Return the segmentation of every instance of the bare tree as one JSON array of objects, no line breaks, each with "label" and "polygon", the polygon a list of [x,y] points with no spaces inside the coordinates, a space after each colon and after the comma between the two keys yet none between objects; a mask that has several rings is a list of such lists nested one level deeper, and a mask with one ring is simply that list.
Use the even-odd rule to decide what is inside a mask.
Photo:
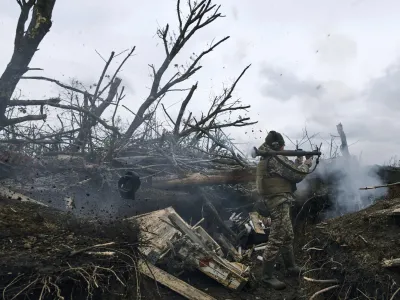
[{"label": "bare tree", "polygon": [[[63,93],[55,97],[37,100],[27,99],[14,99],[7,102],[6,119],[25,120],[27,112],[31,112],[35,116],[46,116],[50,111],[55,114],[59,122],[58,124],[42,123],[36,126],[34,123],[14,125],[4,129],[4,142],[25,147],[29,144],[31,153],[46,155],[54,155],[58,153],[87,155],[95,153],[100,160],[110,160],[123,150],[132,146],[139,148],[152,149],[181,171],[187,169],[187,163],[180,163],[176,157],[185,153],[213,160],[220,159],[233,164],[245,166],[244,156],[234,145],[232,140],[223,133],[223,128],[247,126],[253,124],[248,117],[242,116],[250,106],[241,104],[241,100],[235,100],[233,94],[238,83],[250,66],[246,66],[234,82],[223,90],[221,94],[213,98],[211,105],[201,116],[194,116],[187,108],[198,86],[197,82],[189,89],[181,88],[177,85],[187,80],[201,68],[199,60],[229,38],[225,37],[202,52],[198,56],[194,55],[186,67],[174,65],[178,71],[162,85],[164,74],[174,59],[189,40],[197,31],[223,16],[219,12],[219,6],[213,5],[210,1],[188,2],[189,13],[185,19],[180,9],[180,1],[177,0],[177,13],[179,22],[178,33],[170,32],[168,23],[164,29],[159,29],[158,34],[163,43],[166,57],[157,71],[154,65],[149,65],[153,73],[153,81],[150,93],[135,113],[121,103],[125,96],[121,80],[118,75],[122,67],[134,51],[135,47],[117,54],[112,52],[105,64],[103,69],[96,83],[88,86],[74,80],[68,84],[55,79],[42,76],[21,76],[20,79],[45,81],[53,83],[61,88]],[[182,102],[177,118],[173,120],[161,101],[169,91],[188,91]],[[123,107],[134,115],[133,120],[126,124],[127,130],[121,127],[122,123],[117,114],[118,107]],[[161,106],[173,126],[170,133],[156,113]],[[113,59],[126,52],[126,56],[112,74],[109,70]],[[113,109],[112,116],[107,120],[103,115],[109,108]]]},{"label": "bare tree", "polygon": [[340,122],[336,127],[341,140],[341,144],[340,149],[344,157],[349,157],[350,155],[347,142],[347,139],[343,129],[343,126]]},{"label": "bare tree", "polygon": [[[56,0],[16,0],[21,10],[16,29],[14,44],[14,49],[12,57],[9,63],[0,78],[0,128],[9,125],[31,120],[42,120],[46,118],[46,114],[34,115],[27,115],[19,118],[11,119],[6,118],[5,113],[8,104],[21,77],[29,70],[34,70],[29,65],[40,43],[52,26],[52,13]],[[32,11],[32,18],[26,31],[25,26],[28,19],[30,11]]]},{"label": "bare tree", "polygon": [[192,62],[185,67],[178,71],[162,86],[161,82],[164,74],[178,54],[191,38],[201,29],[212,23],[223,16],[219,11],[220,6],[214,5],[211,0],[195,1],[188,0],[189,12],[186,17],[181,13],[180,0],[177,0],[177,13],[179,24],[178,33],[170,32],[170,28],[168,23],[163,29],[158,29],[158,35],[163,43],[166,56],[158,71],[154,65],[150,65],[153,75],[153,82],[148,96],[139,108],[135,116],[128,129],[118,143],[119,147],[125,145],[132,136],[135,131],[141,126],[146,119],[146,111],[155,103],[175,86],[185,81],[202,68],[199,63],[202,58],[228,39],[228,36],[211,45],[208,49],[203,51],[198,55],[192,58]]}]

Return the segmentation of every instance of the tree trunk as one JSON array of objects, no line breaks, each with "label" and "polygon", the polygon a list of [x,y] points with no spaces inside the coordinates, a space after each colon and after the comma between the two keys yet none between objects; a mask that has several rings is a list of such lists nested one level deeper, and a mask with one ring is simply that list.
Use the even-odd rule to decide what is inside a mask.
[{"label": "tree trunk", "polygon": [[[30,0],[25,4],[21,4],[21,11],[17,26],[13,53],[12,57],[0,79],[0,125],[7,126],[7,120],[5,114],[8,103],[9,102],[20,79],[29,69],[28,67],[40,43],[52,26],[52,20],[51,22],[52,13],[56,0],[38,0],[34,5],[32,0]],[[32,20],[31,20],[28,29],[25,34],[25,23],[28,17],[33,4]]]},{"label": "tree trunk", "polygon": [[337,126],[337,130],[339,134],[341,140],[341,144],[340,148],[343,156],[345,157],[349,157],[350,155],[348,147],[346,135],[345,135],[342,124],[340,122]]},{"label": "tree trunk", "polygon": [[[82,126],[75,141],[72,151],[78,151],[85,147],[91,128],[97,124],[97,121],[89,116],[84,116],[83,119]],[[116,95],[122,80],[119,78],[115,78],[115,80],[111,83],[109,91],[107,98],[103,101],[97,106],[90,109],[97,117],[100,117],[112,102]],[[93,99],[94,102],[97,99]]]},{"label": "tree trunk", "polygon": [[192,174],[186,177],[182,178],[163,180],[156,180],[155,181],[153,177],[152,186],[153,188],[164,189],[176,189],[188,187],[199,186],[217,185],[226,184],[234,184],[250,182],[255,181],[255,168],[253,169],[240,169],[228,171],[221,171],[214,174],[204,174],[198,173]]}]

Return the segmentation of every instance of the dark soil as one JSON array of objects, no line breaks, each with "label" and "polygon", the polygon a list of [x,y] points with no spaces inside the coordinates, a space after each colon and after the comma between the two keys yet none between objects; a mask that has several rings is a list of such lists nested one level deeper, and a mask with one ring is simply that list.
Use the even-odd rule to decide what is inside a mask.
[{"label": "dark soil", "polygon": [[[398,218],[387,213],[392,209],[400,204],[400,198],[379,201],[365,210],[329,220],[307,228],[303,242],[303,258],[307,260],[306,269],[309,270],[305,276],[315,279],[338,279],[337,287],[331,292],[325,293],[320,299],[355,299],[360,296],[366,299],[389,299],[400,286],[400,275],[399,270],[382,268],[381,264],[383,259],[400,258],[400,223]],[[312,283],[303,280],[302,287],[310,294],[334,284]],[[398,293],[394,299],[400,299],[400,293]]]},{"label": "dark soil", "polygon": [[[134,267],[136,252],[137,231],[135,227],[118,220],[105,222],[100,219],[79,219],[70,214],[52,209],[0,198],[0,296],[4,291],[5,299],[10,299],[19,294],[15,299],[40,299],[41,292],[45,293],[44,299],[61,299],[56,296],[58,292],[67,299],[85,299],[89,293],[96,299],[136,299],[136,283],[140,281],[142,299],[185,299],[176,293],[156,284],[151,280],[136,275]],[[399,287],[400,277],[397,269],[386,269],[381,266],[382,259],[396,258],[400,256],[400,231],[398,219],[377,213],[384,209],[390,209],[400,204],[400,199],[380,201],[365,210],[316,224],[297,225],[296,244],[296,258],[306,271],[305,276],[315,279],[338,279],[337,288],[323,294],[319,299],[373,299],[389,299]],[[285,278],[282,265],[278,263],[277,277],[287,282],[288,288],[282,292],[275,291],[253,282],[240,293],[231,292],[216,282],[199,272],[184,272],[180,278],[217,299],[307,299],[318,290],[337,284],[329,283],[313,283],[297,278]],[[82,253],[70,256],[73,251],[114,241],[115,244],[91,250],[92,251],[115,251],[120,254],[109,259]],[[255,257],[262,252],[258,252],[246,263],[252,265],[256,278],[260,278],[261,264]],[[156,197],[150,192],[137,199],[145,203],[153,202]],[[192,214],[185,206],[177,209],[187,220]],[[145,210],[152,208],[159,205],[151,203]],[[400,299],[400,294],[392,299]],[[199,217],[195,215],[193,223]],[[161,202],[159,208],[165,207]]]},{"label": "dark soil", "polygon": [[[116,221],[106,224],[99,220],[79,220],[71,215],[33,204],[23,203],[14,200],[0,199],[0,293],[4,299],[54,299],[62,299],[56,295],[69,299],[72,293],[75,299],[86,299],[87,295],[105,294],[111,286],[113,291],[108,293],[107,299],[113,299],[115,292],[125,293],[124,287],[134,276],[132,272],[137,245],[137,231],[136,227],[121,221]],[[110,243],[114,243],[101,247],[93,248],[89,251],[116,251],[117,255],[107,257],[87,254],[83,251],[72,255],[73,252],[100,244]]]}]

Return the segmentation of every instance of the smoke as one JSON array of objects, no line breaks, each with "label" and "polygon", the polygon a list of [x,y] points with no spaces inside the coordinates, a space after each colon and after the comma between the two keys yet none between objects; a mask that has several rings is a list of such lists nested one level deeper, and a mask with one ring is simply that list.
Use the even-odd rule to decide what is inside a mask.
[{"label": "smoke", "polygon": [[331,218],[358,211],[367,207],[374,203],[375,200],[385,195],[388,188],[382,188],[366,190],[359,190],[363,187],[382,185],[383,183],[381,179],[372,167],[362,166],[355,157],[340,157],[333,159],[322,161],[313,174],[314,176],[309,175],[305,180],[298,185],[298,194],[301,197],[305,195],[307,190],[309,191],[311,187],[311,179],[316,177],[322,181],[326,190],[315,192],[318,194],[328,193],[331,201],[332,205],[325,213],[325,218]]}]

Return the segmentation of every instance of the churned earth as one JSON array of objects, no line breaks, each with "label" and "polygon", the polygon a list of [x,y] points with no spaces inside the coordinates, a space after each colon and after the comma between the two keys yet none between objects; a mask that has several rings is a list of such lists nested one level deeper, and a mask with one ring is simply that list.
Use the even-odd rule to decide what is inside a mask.
[{"label": "churned earth", "polygon": [[[120,220],[106,221],[97,218],[79,219],[71,214],[40,206],[7,199],[0,199],[0,293],[4,299],[86,299],[88,295],[95,299],[139,299],[139,294],[142,299],[183,299],[181,296],[137,274],[135,267],[137,256],[137,231],[135,226]],[[277,276],[289,284],[285,291],[275,291],[265,288],[257,283],[260,273],[261,263],[255,258],[262,253],[254,253],[251,260],[244,262],[253,266],[255,280],[240,293],[231,292],[213,280],[198,272],[184,272],[180,278],[217,299],[309,299],[313,294],[326,290],[312,299],[363,299],[400,299],[400,292],[396,294],[400,286],[399,269],[382,267],[382,260],[400,257],[400,237],[399,216],[395,212],[400,206],[400,198],[382,200],[364,210],[315,224],[300,227],[302,232],[297,232],[295,250],[299,263],[306,272],[301,278],[285,278],[281,263],[277,265]],[[114,256],[105,256],[110,252],[114,252]],[[101,251],[104,255],[94,254]]]}]

